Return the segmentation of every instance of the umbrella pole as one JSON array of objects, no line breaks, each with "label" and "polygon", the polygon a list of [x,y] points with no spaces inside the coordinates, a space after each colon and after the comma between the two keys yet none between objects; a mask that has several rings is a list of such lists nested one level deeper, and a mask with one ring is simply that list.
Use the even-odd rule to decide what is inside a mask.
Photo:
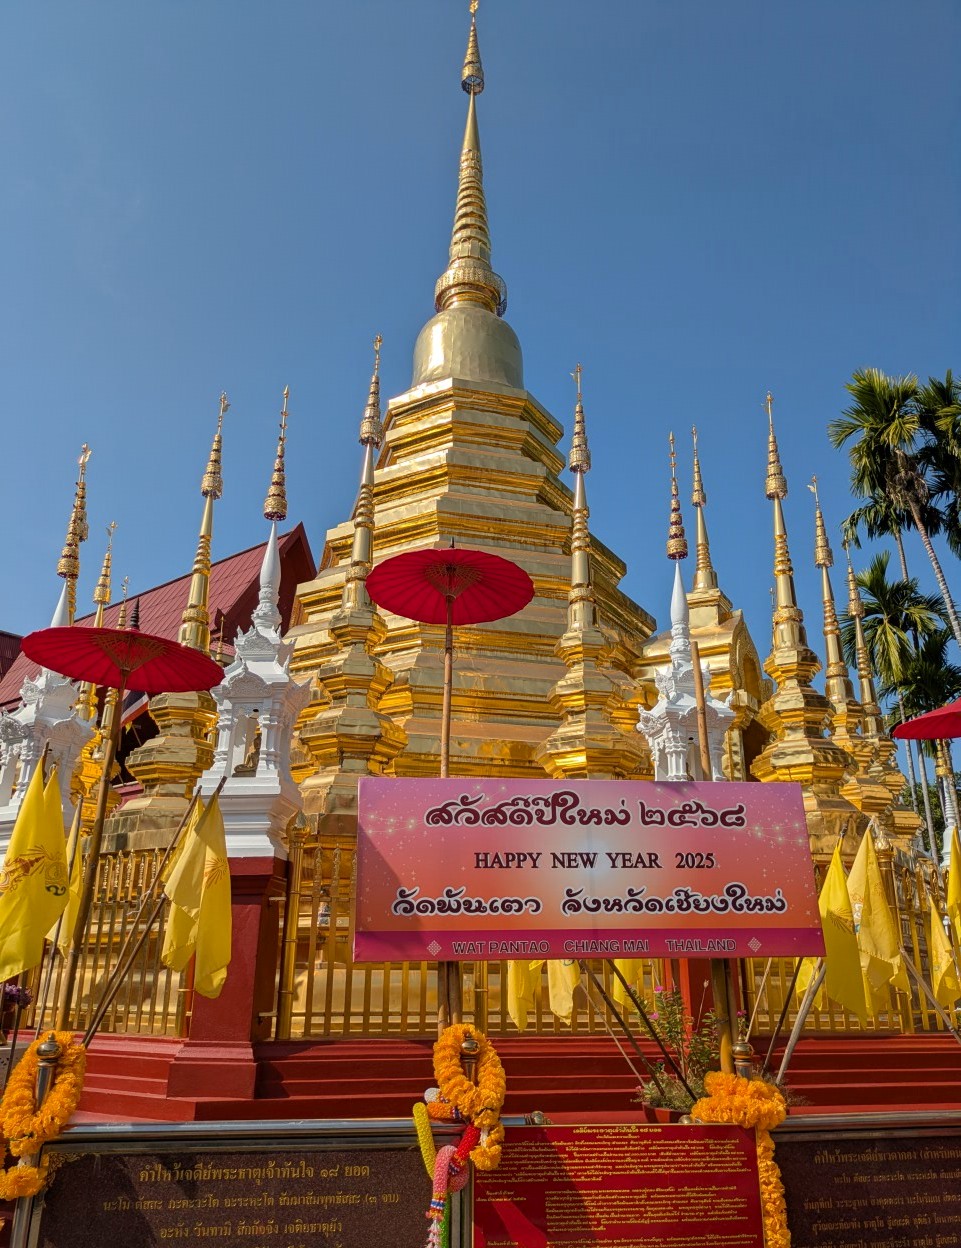
[{"label": "umbrella pole", "polygon": [[[446,617],[444,655],[444,681],[442,709],[440,774],[443,779],[449,776],[453,665],[453,623],[452,618],[454,598],[448,593],[446,600]],[[452,961],[438,964],[438,1031],[442,1032],[446,1025],[462,1022],[462,991],[460,963]]]},{"label": "umbrella pole", "polygon": [[440,776],[445,779],[449,774],[450,737],[451,723],[453,663],[453,624],[452,617],[454,598],[448,594],[446,601],[446,618],[444,656],[444,682],[442,711]]},{"label": "umbrella pole", "polygon": [[70,1018],[78,965],[83,947],[94,894],[113,766],[118,749],[122,716],[122,706],[126,685],[124,678],[115,700],[108,699],[109,729],[106,735],[103,767],[94,822],[90,835],[77,917],[66,965],[57,1019],[57,1029],[66,1029]]}]

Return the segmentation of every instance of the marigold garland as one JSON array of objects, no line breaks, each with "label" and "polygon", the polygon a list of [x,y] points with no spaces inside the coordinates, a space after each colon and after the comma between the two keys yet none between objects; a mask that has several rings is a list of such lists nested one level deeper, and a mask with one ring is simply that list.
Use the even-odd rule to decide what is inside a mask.
[{"label": "marigold garland", "polygon": [[[33,1156],[47,1143],[58,1137],[78,1106],[82,1090],[87,1051],[81,1043],[75,1041],[71,1032],[43,1032],[28,1048],[10,1076],[0,1106],[0,1124],[10,1153],[17,1158]],[[48,1164],[45,1158],[39,1166],[17,1165],[0,1172],[0,1199],[9,1200],[37,1194],[46,1183]],[[41,1107],[36,1104],[36,1086],[39,1063],[38,1048],[52,1037],[60,1045],[61,1053],[54,1069],[53,1079]]]},{"label": "marigold garland", "polygon": [[[427,1112],[432,1119],[443,1121],[462,1121],[476,1127],[480,1132],[480,1143],[469,1154],[479,1170],[494,1170],[499,1163],[504,1136],[500,1115],[506,1093],[506,1076],[498,1055],[488,1038],[471,1024],[455,1024],[444,1029],[434,1046],[433,1061],[439,1096],[427,1104]],[[475,1085],[465,1074],[462,1063],[461,1045],[470,1036],[478,1045]]]},{"label": "marigold garland", "polygon": [[770,1131],[785,1119],[787,1111],[783,1096],[776,1087],[759,1079],[749,1079],[719,1072],[706,1074],[704,1082],[708,1095],[695,1103],[690,1112],[693,1117],[701,1122],[735,1125],[755,1130],[766,1248],[790,1248],[791,1237],[787,1222],[786,1202],[779,1168],[774,1157],[774,1145]]}]

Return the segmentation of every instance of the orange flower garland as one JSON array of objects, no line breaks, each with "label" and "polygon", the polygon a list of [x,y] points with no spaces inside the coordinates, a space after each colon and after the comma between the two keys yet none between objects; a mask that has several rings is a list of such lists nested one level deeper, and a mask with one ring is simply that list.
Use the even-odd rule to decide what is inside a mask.
[{"label": "orange flower garland", "polygon": [[[87,1050],[68,1031],[42,1034],[31,1044],[10,1076],[0,1107],[0,1126],[8,1142],[8,1150],[16,1157],[28,1157],[39,1153],[43,1145],[58,1137],[78,1106],[82,1089]],[[47,1175],[47,1161],[38,1166],[18,1165],[0,1172],[0,1199],[9,1200],[37,1194],[43,1188]],[[42,1105],[38,1108],[36,1101],[36,1084],[39,1065],[38,1048],[42,1042],[54,1038],[62,1049],[55,1068],[53,1080]]]},{"label": "orange flower garland", "polygon": [[704,1123],[730,1124],[756,1130],[759,1176],[763,1208],[765,1248],[790,1248],[791,1237],[787,1222],[786,1202],[779,1168],[774,1158],[774,1145],[770,1131],[785,1119],[787,1112],[783,1096],[777,1088],[759,1079],[749,1079],[719,1072],[710,1072],[704,1080],[708,1095],[695,1103],[691,1110],[692,1117]]},{"label": "orange flower garland", "polygon": [[[457,1118],[478,1128],[481,1134],[480,1143],[469,1154],[479,1170],[493,1170],[499,1165],[504,1135],[500,1114],[506,1094],[506,1078],[502,1064],[489,1039],[471,1024],[456,1024],[446,1028],[435,1043],[433,1056],[434,1072],[440,1096],[427,1104],[427,1112],[432,1119],[446,1121]],[[476,1085],[467,1078],[462,1065],[461,1044],[470,1036],[478,1045],[476,1076]]]}]

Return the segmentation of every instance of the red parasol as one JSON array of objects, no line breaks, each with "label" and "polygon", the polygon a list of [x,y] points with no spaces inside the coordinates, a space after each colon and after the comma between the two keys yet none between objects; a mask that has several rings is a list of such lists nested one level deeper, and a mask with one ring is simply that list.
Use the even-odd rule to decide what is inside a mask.
[{"label": "red parasol", "polygon": [[916,740],[947,739],[961,737],[961,698],[936,710],[923,714],[894,727],[891,734],[894,738]]},{"label": "red parasol", "polygon": [[105,745],[95,819],[88,840],[81,894],[61,991],[58,1026],[67,1027],[80,958],[89,921],[113,769],[121,727],[120,707],[128,687],[146,693],[206,691],[223,681],[222,668],[204,654],[164,638],[142,633],[135,626],[128,629],[74,627],[50,627],[30,634],[20,643],[25,656],[70,678],[118,690],[116,699],[108,700],[103,725]]},{"label": "red parasol", "polygon": [[396,614],[427,623],[448,624],[448,604],[451,608],[449,623],[453,625],[470,624],[500,619],[514,614],[528,604],[534,596],[534,586],[527,573],[508,559],[477,550],[445,548],[412,551],[393,557],[378,565],[369,575],[367,585],[369,596],[379,605]]},{"label": "red parasol", "polygon": [[111,688],[131,689],[150,694],[165,692],[183,692],[209,689],[223,681],[223,671],[220,665],[200,652],[167,639],[135,630],[85,627],[54,627],[31,633],[22,640],[21,647],[27,657],[69,678]]}]

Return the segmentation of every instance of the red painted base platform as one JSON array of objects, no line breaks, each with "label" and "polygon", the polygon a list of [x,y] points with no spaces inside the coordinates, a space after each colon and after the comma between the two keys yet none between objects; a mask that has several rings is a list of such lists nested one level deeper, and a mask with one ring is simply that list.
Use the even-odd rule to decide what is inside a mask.
[{"label": "red painted base platform", "polygon": [[[339,1040],[253,1045],[256,1074],[252,1096],[232,1096],[218,1078],[213,1053],[204,1054],[211,1071],[211,1096],[177,1095],[177,1058],[184,1062],[183,1041],[161,1038],[98,1036],[91,1047],[81,1111],[82,1120],[167,1121],[311,1118],[405,1117],[432,1081],[431,1039]],[[961,1108],[961,1045],[948,1035],[876,1037],[812,1037],[799,1043],[790,1066],[789,1085],[803,1102],[794,1111],[803,1114]],[[507,1114],[523,1114],[538,1110],[550,1115],[638,1114],[637,1077],[609,1038],[562,1036],[514,1036],[495,1040],[508,1072]],[[653,1060],[656,1052],[645,1044],[644,1050]]]}]

